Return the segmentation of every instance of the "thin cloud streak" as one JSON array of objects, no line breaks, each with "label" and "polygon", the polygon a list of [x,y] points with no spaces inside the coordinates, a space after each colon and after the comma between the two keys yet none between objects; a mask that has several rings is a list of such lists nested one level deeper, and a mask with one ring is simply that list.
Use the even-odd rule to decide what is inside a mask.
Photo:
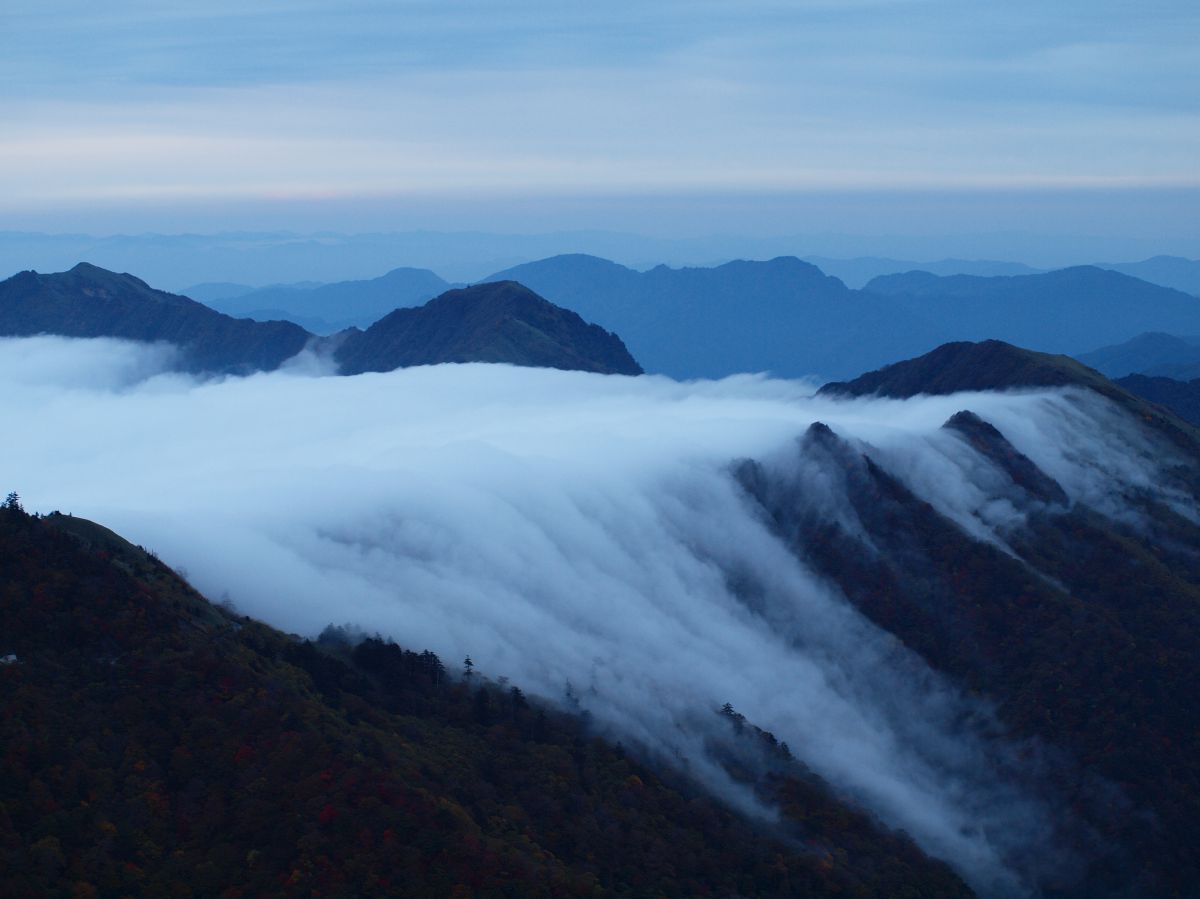
[{"label": "thin cloud streak", "polygon": [[19,89],[0,102],[9,127],[1,144],[0,213],[24,214],[43,196],[58,201],[155,197],[164,201],[203,194],[248,199],[285,195],[380,195],[417,188],[576,193],[661,190],[1169,185],[1200,184],[1200,93],[1186,88],[1200,77],[1194,46],[1200,15],[1184,4],[1160,3],[1133,11],[1113,2],[1069,10],[1019,3],[1000,10],[908,0],[896,3],[687,5],[672,2],[587,8],[533,3],[449,9],[425,2],[355,10],[311,2],[300,11],[277,4],[184,6],[167,12],[128,2],[100,17],[76,3],[15,7],[0,58],[0,73]]}]

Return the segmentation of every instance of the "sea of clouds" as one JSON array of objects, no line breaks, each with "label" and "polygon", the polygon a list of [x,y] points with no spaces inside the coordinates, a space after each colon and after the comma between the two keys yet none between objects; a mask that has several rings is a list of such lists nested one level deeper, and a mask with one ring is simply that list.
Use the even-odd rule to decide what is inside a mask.
[{"label": "sea of clouds", "polygon": [[[602,729],[685,766],[733,804],[766,814],[704,754],[704,738],[725,702],[775,734],[819,774],[951,864],[982,892],[1013,896],[1032,890],[1027,862],[1049,838],[1051,812],[1002,774],[1013,754],[990,732],[989,715],[849,606],[835,587],[813,573],[771,533],[730,473],[734,460],[794,458],[797,438],[816,420],[871,452],[921,496],[974,535],[999,542],[1022,514],[989,489],[998,473],[942,423],[962,407],[984,416],[1078,500],[1110,504],[1115,490],[1154,484],[1151,447],[1103,401],[1067,391],[839,401],[814,396],[813,385],[751,376],[690,383],[493,365],[444,365],[349,377],[327,377],[311,358],[277,373],[203,381],[168,372],[172,350],[113,340],[0,339],[0,387],[9,427],[0,448],[0,489],[20,491],[27,509],[91,517],[155,551],[212,599],[230,598],[243,613],[310,637],[329,624],[349,623],[454,661],[470,655],[481,671],[555,700],[570,689]],[[799,459],[795,475],[837,515],[836,477]],[[730,583],[748,571],[757,583],[752,605]]]}]

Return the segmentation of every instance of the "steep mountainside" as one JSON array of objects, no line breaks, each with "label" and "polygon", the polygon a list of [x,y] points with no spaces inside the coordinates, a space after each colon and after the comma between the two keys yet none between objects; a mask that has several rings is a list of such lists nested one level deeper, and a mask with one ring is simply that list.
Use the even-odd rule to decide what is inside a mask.
[{"label": "steep mountainside", "polygon": [[811,375],[842,376],[932,348],[938,342],[928,324],[888,300],[851,290],[810,264],[788,256],[765,262],[734,261],[714,268],[671,269],[663,265],[641,273],[593,256],[560,256],[519,266],[491,276],[488,280],[516,279],[551,300],[620,334],[647,370],[678,378],[719,377],[739,372],[769,371],[784,378]]},{"label": "steep mountainside", "polygon": [[1044,759],[1092,835],[1077,835],[1083,856],[1093,854],[1090,891],[1123,895],[1197,895],[1200,887],[1196,850],[1200,845],[1200,790],[1196,789],[1200,740],[1193,695],[1166,685],[1194,683],[1200,672],[1200,529],[1195,519],[1200,453],[1196,430],[1069,360],[1025,351],[996,342],[954,345],[823,390],[826,396],[946,394],[966,390],[1052,386],[1076,389],[1081,410],[1095,391],[1127,412],[1159,459],[1162,493],[1127,488],[1122,517],[1099,511],[1114,497],[1069,500],[1057,482],[1014,449],[1002,432],[969,411],[954,415],[944,426],[1006,474],[992,495],[1020,512],[1016,523],[998,529],[999,543],[981,542],[914,494],[870,446],[848,442],[824,428],[811,431],[801,452],[828,456],[851,511],[840,524],[822,520],[805,511],[811,504],[760,466],[748,466],[741,477],[798,553],[838,583],[859,608],[939,667],[996,701],[1000,716],[1011,729],[1068,751],[1071,761]]},{"label": "steep mountainside", "polygon": [[334,630],[315,645],[210,605],[157,559],[92,522],[58,515],[35,519],[11,500],[0,511],[0,692],[0,892],[5,895],[556,896],[877,896],[964,897],[972,895],[948,869],[837,800],[769,737],[727,708],[726,764],[761,770],[760,795],[779,806],[784,822],[766,833],[709,799],[678,775],[661,775],[588,733],[586,721],[554,712],[516,687],[490,683],[475,673],[452,677],[433,653],[413,653],[376,638],[353,644]]},{"label": "steep mountainside", "polygon": [[362,332],[349,332],[335,354],[344,374],[391,370],[399,367],[447,362],[508,362],[513,364],[608,373],[640,374],[641,370],[618,337],[597,325],[588,324],[579,315],[553,305],[519,283],[504,281],[449,291],[417,309],[397,309]]},{"label": "steep mountainside", "polygon": [[243,373],[277,368],[282,362],[299,352],[312,336],[291,322],[255,322],[232,319],[188,298],[154,290],[133,275],[113,273],[82,262],[68,272],[44,275],[25,271],[0,283],[0,336],[29,336],[44,333],[75,337],[114,337],[140,341],[167,341],[182,348],[181,366],[186,370]]},{"label": "steep mountainside", "polygon": [[1118,343],[1142,332],[1159,331],[1179,334],[1200,333],[1200,298],[1125,275],[1089,265],[1030,275],[986,278],[963,275],[939,277],[921,271],[877,278],[868,283],[865,290],[885,297],[932,322],[940,323],[946,340],[973,340],[998,339],[1045,352],[1078,353],[1109,344]]},{"label": "steep mountainside", "polygon": [[289,319],[299,323],[316,320],[326,323],[324,334],[350,327],[365,328],[395,309],[421,305],[452,286],[430,270],[411,268],[397,268],[378,278],[367,280],[338,282],[307,288],[286,285],[263,288],[225,299],[213,299],[209,303],[213,308],[230,315],[261,320],[281,313]]}]

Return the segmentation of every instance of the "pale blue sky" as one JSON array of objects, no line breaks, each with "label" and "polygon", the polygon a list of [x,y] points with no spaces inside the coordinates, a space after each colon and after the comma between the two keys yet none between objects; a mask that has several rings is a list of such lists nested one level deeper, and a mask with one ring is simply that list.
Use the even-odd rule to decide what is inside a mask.
[{"label": "pale blue sky", "polygon": [[[0,14],[0,198],[0,228],[72,229],[205,227],[225,209],[229,228],[292,223],[302,228],[419,224],[424,210],[442,210],[437,227],[496,227],[480,210],[511,206],[510,227],[637,227],[651,209],[657,230],[755,228],[753,213],[731,224],[720,208],[768,197],[762,230],[814,227],[803,214],[805,196],[899,194],[915,199],[947,190],[985,197],[1010,192],[1099,193],[1112,197],[1103,214],[1120,219],[1123,195],[1167,229],[1186,230],[1186,211],[1173,199],[1200,188],[1200,8],[1195,2],[953,2],[933,0],[678,2],[274,2],[71,2],[8,0]],[[979,229],[1014,227],[982,199],[977,207]],[[1094,197],[1074,215],[1079,228],[1098,227]],[[522,199],[538,209],[567,204],[555,221],[524,213]],[[780,197],[798,197],[794,219],[780,213]],[[1069,209],[1054,227],[1072,227]]]}]

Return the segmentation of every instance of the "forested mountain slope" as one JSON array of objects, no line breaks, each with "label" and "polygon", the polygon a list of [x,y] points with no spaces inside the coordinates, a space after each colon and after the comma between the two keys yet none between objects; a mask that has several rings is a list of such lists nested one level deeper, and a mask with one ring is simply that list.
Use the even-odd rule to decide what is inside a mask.
[{"label": "forested mountain slope", "polygon": [[315,645],[211,605],[157,559],[92,522],[60,515],[30,517],[13,497],[0,512],[0,691],[0,892],[5,895],[662,896],[970,896],[949,870],[839,801],[769,738],[726,709],[728,741],[718,752],[781,808],[785,823],[766,831],[724,808],[675,773],[658,774],[617,747],[590,736],[586,721],[556,712],[512,686],[449,673],[434,654],[409,652],[378,638],[352,643],[335,631]]}]

